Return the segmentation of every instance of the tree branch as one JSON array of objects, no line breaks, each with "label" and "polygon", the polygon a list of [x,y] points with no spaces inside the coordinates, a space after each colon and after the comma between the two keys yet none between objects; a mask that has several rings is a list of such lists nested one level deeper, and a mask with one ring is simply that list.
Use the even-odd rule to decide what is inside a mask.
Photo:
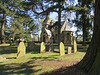
[{"label": "tree branch", "polygon": [[57,12],[58,14],[58,11],[53,9],[55,9],[55,7],[48,8],[47,10],[43,10],[43,11],[39,13],[37,11],[36,12],[32,6],[32,11],[36,14],[38,15],[49,12]]}]

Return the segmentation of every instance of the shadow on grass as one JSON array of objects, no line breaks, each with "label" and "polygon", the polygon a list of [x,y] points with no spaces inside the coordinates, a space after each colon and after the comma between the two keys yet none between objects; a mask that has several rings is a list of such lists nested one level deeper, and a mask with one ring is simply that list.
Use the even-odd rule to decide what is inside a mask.
[{"label": "shadow on grass", "polygon": [[78,52],[87,52],[87,49],[78,49]]},{"label": "shadow on grass", "polygon": [[[16,63],[6,64],[0,65],[0,75],[9,75],[7,74],[11,75],[15,75],[14,74],[18,75],[22,75],[20,74],[25,75],[38,75],[37,72],[42,71],[42,68],[34,69],[36,67],[40,67],[40,65],[34,65],[34,59],[33,61],[29,61],[25,63],[18,63],[20,64]],[[38,74],[41,75],[86,75],[85,72],[81,71],[82,70],[77,69],[75,65],[67,67],[62,67],[58,69],[52,71],[48,71]]]},{"label": "shadow on grass", "polygon": [[[41,57],[43,56],[36,57],[32,57],[31,59],[35,59],[36,60],[40,59],[42,61],[50,61],[57,60],[59,56],[60,55],[48,55],[50,56],[45,56]],[[42,53],[45,54],[47,53]]]},{"label": "shadow on grass", "polygon": [[59,58],[53,57],[33,57],[32,59],[38,60],[39,59],[42,61],[52,61],[57,59]]},{"label": "shadow on grass", "polygon": [[0,54],[6,54],[17,53],[17,47],[7,46],[2,46],[4,47],[0,46]]},{"label": "shadow on grass", "polygon": [[16,57],[8,57],[5,59],[16,59]]},{"label": "shadow on grass", "polygon": [[[55,53],[61,53],[58,51],[52,51]],[[65,54],[68,54],[68,52],[65,52]]]},{"label": "shadow on grass", "polygon": [[76,67],[74,64],[73,66],[67,67],[63,67],[59,69],[51,71],[52,72],[45,72],[39,75],[86,75],[86,73],[82,71],[77,68]]},{"label": "shadow on grass", "polygon": [[[15,46],[0,46],[0,54],[6,54],[17,53],[17,47]],[[27,47],[26,46],[26,51],[27,53],[32,52],[30,53],[35,54],[40,53],[40,45],[36,45],[34,49],[32,50],[31,50]]]},{"label": "shadow on grass", "polygon": [[36,67],[39,67],[41,65],[34,65],[34,59],[33,61],[29,61],[25,63],[19,63],[18,65],[18,63],[4,64],[0,65],[0,75],[11,75],[16,74],[17,75],[21,74],[26,75],[30,75],[30,74],[43,70],[41,68],[37,69],[33,69]]}]

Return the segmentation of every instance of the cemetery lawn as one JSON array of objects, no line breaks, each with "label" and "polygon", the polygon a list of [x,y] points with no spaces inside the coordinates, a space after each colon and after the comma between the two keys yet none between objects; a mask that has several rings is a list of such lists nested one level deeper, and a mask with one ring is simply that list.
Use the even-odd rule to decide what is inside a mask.
[{"label": "cemetery lawn", "polygon": [[1,56],[0,60],[2,59],[4,60],[0,61],[0,75],[84,75],[82,74],[84,73],[79,70],[74,67],[76,66],[72,66],[78,63],[84,56],[86,52],[86,49],[78,49],[78,52],[76,53],[69,54],[69,55],[67,54],[63,56],[59,56],[59,53],[46,52],[41,54],[39,52],[39,46],[36,47],[35,50],[28,50],[28,47],[27,50],[27,54],[24,56],[20,58],[16,59],[17,51],[17,47],[15,46],[2,46],[1,44],[0,49],[0,58]]}]

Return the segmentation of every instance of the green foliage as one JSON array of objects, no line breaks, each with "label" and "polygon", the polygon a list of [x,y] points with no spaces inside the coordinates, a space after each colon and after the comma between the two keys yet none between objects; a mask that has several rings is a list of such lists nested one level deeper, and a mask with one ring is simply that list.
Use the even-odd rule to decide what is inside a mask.
[{"label": "green foliage", "polygon": [[[91,39],[91,35],[90,31],[92,31],[93,26],[92,28],[93,19],[93,15],[91,15],[91,11],[93,11],[93,7],[94,3],[93,5],[93,0],[85,0],[87,1],[78,0],[79,3],[78,3],[76,7],[78,6],[82,8],[83,8],[85,9],[77,10],[76,13],[76,18],[73,22],[77,25],[75,25],[77,28],[77,32],[76,33],[82,30],[83,34],[83,42],[90,41]],[[87,9],[89,10],[86,10]]]},{"label": "green foliage", "polygon": [[[11,41],[11,37],[13,42],[14,41],[17,39],[17,37],[18,35],[18,39],[19,38],[23,38],[27,40],[24,41],[31,41],[31,33],[39,31],[38,24],[35,24],[33,18],[31,18],[31,16],[27,13],[29,12],[25,11],[23,4],[23,2],[26,0],[18,0],[20,1],[14,0],[9,0],[11,1],[5,0],[6,1],[0,0],[0,20],[3,20],[2,13],[4,16],[4,10],[7,16],[6,17],[6,22],[7,22],[4,29],[5,29],[5,31],[6,35],[5,33],[6,40],[7,42]],[[0,21],[1,22],[0,25],[2,25],[3,21]],[[1,30],[1,26],[0,28]]]}]

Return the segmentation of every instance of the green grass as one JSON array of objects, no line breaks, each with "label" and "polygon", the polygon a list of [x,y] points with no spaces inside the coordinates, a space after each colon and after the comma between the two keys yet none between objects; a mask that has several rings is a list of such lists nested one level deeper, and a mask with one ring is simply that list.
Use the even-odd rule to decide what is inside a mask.
[{"label": "green grass", "polygon": [[69,60],[81,60],[82,58],[83,56],[84,58],[85,53],[79,52],[78,52],[74,54],[71,54],[63,58],[62,56],[60,59]]},{"label": "green grass", "polygon": [[0,46],[10,46],[10,44],[0,44]]},{"label": "green grass", "polygon": [[[51,70],[55,70],[49,65],[45,66],[47,64],[51,61],[56,61],[61,60],[59,61],[64,60],[70,60],[68,61],[73,60],[81,60],[85,54],[86,50],[80,49],[80,51],[79,49],[77,53],[73,54],[73,53],[68,55],[67,53],[65,56],[59,56],[59,53],[50,53],[52,52],[41,53],[40,55],[39,50],[39,44],[38,47],[37,45],[35,49],[31,50],[30,51],[27,47],[27,54],[24,56],[18,59],[16,59],[17,53],[17,47],[15,46],[3,46],[5,45],[1,46],[0,44],[0,56],[6,57],[7,59],[8,60],[4,62],[0,62],[0,75],[39,75],[45,73],[43,72],[48,72],[48,74]],[[52,64],[51,62],[50,64]]]}]

